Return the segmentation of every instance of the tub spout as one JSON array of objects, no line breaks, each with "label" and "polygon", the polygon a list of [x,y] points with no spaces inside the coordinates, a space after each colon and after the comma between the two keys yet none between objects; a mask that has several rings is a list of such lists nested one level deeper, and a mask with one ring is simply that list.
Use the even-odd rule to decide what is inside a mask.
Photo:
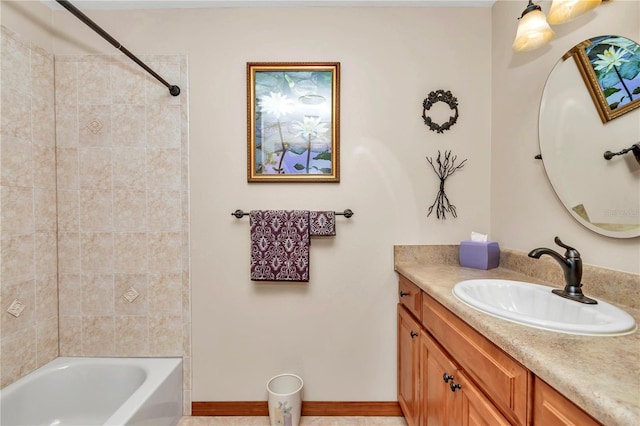
[{"label": "tub spout", "polygon": [[529,252],[528,256],[534,258],[538,259],[543,255],[548,255],[558,262],[563,270],[565,281],[565,286],[563,290],[553,290],[553,293],[566,298],[588,304],[597,304],[596,300],[586,297],[581,290],[582,264],[580,254],[576,249],[565,244],[556,236],[554,240],[556,244],[566,249],[564,256],[553,250],[548,248],[537,248]]}]

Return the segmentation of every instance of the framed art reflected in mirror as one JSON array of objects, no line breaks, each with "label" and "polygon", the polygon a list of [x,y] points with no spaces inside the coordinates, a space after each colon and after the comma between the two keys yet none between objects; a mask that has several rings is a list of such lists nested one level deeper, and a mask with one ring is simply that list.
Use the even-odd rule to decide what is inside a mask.
[{"label": "framed art reflected in mirror", "polygon": [[640,45],[625,37],[609,35],[605,35],[588,39],[577,45],[566,54],[574,56],[579,71],[587,87],[603,123],[610,121],[640,106]]},{"label": "framed art reflected in mirror", "polygon": [[336,62],[298,63],[263,63],[247,62],[248,182],[339,182],[339,80],[340,64]]}]

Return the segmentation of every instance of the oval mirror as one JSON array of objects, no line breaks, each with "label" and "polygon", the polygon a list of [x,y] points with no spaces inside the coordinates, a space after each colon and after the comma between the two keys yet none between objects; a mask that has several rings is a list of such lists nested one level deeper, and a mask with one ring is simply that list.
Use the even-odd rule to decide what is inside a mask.
[{"label": "oval mirror", "polygon": [[539,114],[539,144],[545,170],[556,195],[574,218],[590,230],[609,237],[628,238],[640,236],[640,108],[640,45],[624,37],[602,36],[586,40],[568,51],[553,68],[546,82],[542,95]]}]

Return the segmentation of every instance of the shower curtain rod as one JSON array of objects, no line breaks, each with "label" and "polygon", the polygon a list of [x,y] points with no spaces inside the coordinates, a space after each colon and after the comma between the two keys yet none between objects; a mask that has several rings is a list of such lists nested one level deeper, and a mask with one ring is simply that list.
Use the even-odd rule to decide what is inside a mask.
[{"label": "shower curtain rod", "polygon": [[123,46],[109,34],[67,0],[56,0],[58,3],[79,19],[119,50],[145,70],[168,88],[171,95],[177,97],[180,93],[180,89],[178,86],[170,84],[138,58]]}]

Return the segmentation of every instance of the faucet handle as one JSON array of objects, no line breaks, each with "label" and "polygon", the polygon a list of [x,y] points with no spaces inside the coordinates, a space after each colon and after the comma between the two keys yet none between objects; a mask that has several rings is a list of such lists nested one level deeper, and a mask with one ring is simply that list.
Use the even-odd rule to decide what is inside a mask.
[{"label": "faucet handle", "polygon": [[554,239],[555,243],[566,250],[565,254],[565,258],[580,258],[580,254],[577,249],[574,248],[565,244],[560,240],[558,236],[557,235]]}]

